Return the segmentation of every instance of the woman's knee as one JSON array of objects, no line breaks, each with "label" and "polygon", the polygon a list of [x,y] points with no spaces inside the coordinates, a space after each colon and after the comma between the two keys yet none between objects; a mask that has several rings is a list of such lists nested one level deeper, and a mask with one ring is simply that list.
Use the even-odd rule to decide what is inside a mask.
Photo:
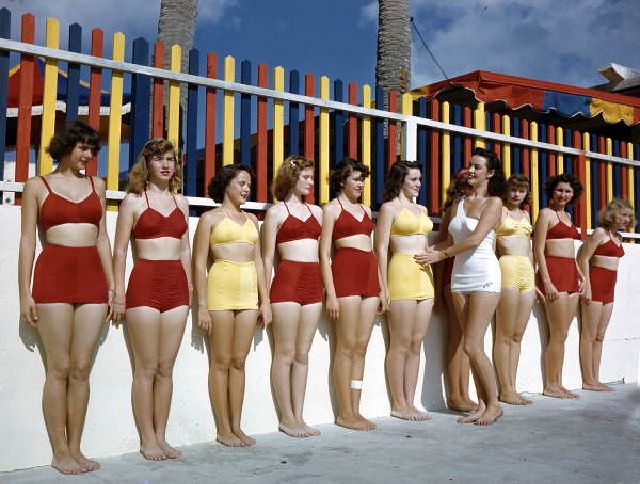
[{"label": "woman's knee", "polygon": [[53,363],[49,363],[46,374],[47,379],[62,380],[66,381],[69,377],[70,373],[70,363],[68,359],[64,359]]},{"label": "woman's knee", "polygon": [[239,354],[231,356],[230,367],[236,370],[244,370],[245,366],[246,357],[247,355],[243,353],[244,354]]},{"label": "woman's knee", "polygon": [[463,347],[464,353],[468,356],[470,360],[475,360],[484,354],[483,341],[477,341],[467,338],[465,338],[463,342]]},{"label": "woman's knee", "polygon": [[90,375],[91,369],[91,364],[92,363],[88,362],[83,364],[77,364],[70,366],[69,371],[69,379],[75,380],[81,382],[88,381]]},{"label": "woman's knee", "polygon": [[294,363],[298,364],[299,365],[308,365],[308,352],[306,351],[296,351],[294,357]]}]

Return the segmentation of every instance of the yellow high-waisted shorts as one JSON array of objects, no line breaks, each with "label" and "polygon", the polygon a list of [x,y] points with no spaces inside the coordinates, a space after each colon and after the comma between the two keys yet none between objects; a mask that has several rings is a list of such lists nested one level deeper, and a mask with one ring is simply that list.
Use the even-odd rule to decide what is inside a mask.
[{"label": "yellow high-waisted shorts", "polygon": [[254,261],[239,261],[219,260],[214,262],[208,274],[207,285],[207,302],[209,310],[231,310],[258,309],[257,273]]},{"label": "yellow high-waisted shorts", "polygon": [[522,292],[535,288],[534,273],[533,267],[529,257],[525,256],[507,255],[502,255],[499,260],[499,264],[501,272],[501,287],[510,288],[514,288]]},{"label": "yellow high-waisted shorts", "polygon": [[434,290],[432,270],[429,266],[423,267],[416,263],[412,254],[398,253],[394,253],[389,261],[387,273],[388,285],[390,300],[422,300],[434,298]]}]

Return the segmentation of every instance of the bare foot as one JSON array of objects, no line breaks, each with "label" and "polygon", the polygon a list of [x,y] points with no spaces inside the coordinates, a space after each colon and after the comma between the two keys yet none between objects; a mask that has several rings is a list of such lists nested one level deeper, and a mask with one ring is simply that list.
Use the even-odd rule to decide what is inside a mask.
[{"label": "bare foot", "polygon": [[255,439],[251,437],[246,435],[240,428],[233,430],[233,432],[242,442],[244,446],[252,446],[256,444],[256,440]]},{"label": "bare foot", "polygon": [[501,407],[498,405],[488,405],[485,411],[474,423],[474,425],[481,426],[489,426],[499,418],[503,414]]},{"label": "bare foot", "polygon": [[312,427],[310,427],[303,422],[302,423],[308,435],[309,436],[314,437],[312,436],[317,436],[321,435],[321,432],[318,430]]},{"label": "bare foot", "polygon": [[543,395],[546,396],[556,398],[567,398],[567,396],[561,387],[557,386],[548,386],[550,387],[545,387],[543,390]]},{"label": "bare foot", "polygon": [[477,407],[476,411],[466,416],[461,417],[456,421],[459,423],[473,423],[477,421],[485,411],[485,405],[483,401],[480,401]]},{"label": "bare foot", "polygon": [[414,416],[414,420],[419,421],[423,421],[430,420],[433,418],[432,417],[428,412],[419,410],[419,409],[414,406],[411,407]]},{"label": "bare foot", "polygon": [[614,390],[616,389],[611,386],[599,382],[598,385],[601,389],[601,391],[606,391],[611,392],[616,391]]},{"label": "bare foot", "polygon": [[163,460],[167,459],[167,457],[162,449],[158,446],[141,446],[140,451],[142,455],[146,460],[157,461]]},{"label": "bare foot", "polygon": [[91,459],[86,458],[82,453],[78,451],[79,452],[72,452],[71,454],[73,458],[80,464],[84,472],[88,472],[96,470],[102,466],[96,461]]},{"label": "bare foot", "polygon": [[182,455],[181,451],[171,446],[165,441],[159,441],[159,446],[163,451],[168,459],[177,459],[182,457]]},{"label": "bare foot", "polygon": [[284,433],[289,436],[294,437],[305,437],[307,436],[305,428],[294,424],[290,425],[284,422],[280,422],[278,426],[278,430]]},{"label": "bare foot", "polygon": [[414,415],[414,414],[410,408],[403,408],[399,409],[392,409],[390,412],[390,416],[393,417],[404,420],[411,420],[409,421],[415,420]]},{"label": "bare foot", "polygon": [[359,419],[355,416],[351,417],[343,417],[337,416],[335,422],[336,425],[346,428],[359,431],[364,431],[371,430],[367,427],[366,423]]},{"label": "bare foot", "polygon": [[216,441],[228,447],[241,447],[245,446],[242,440],[238,436],[233,433],[224,434],[218,433],[217,438],[216,436]]},{"label": "bare foot", "polygon": [[561,387],[562,392],[565,394],[565,398],[570,399],[578,399],[579,397],[578,395],[570,391],[566,388],[565,387]]},{"label": "bare foot", "polygon": [[469,399],[461,398],[449,398],[447,401],[447,405],[450,410],[463,413],[470,412],[477,410],[478,404]]},{"label": "bare foot", "polygon": [[517,394],[518,398],[521,400],[523,405],[529,405],[533,403],[534,402],[530,399],[525,397],[521,394]]},{"label": "bare foot", "polygon": [[68,454],[64,454],[66,455],[53,456],[51,466],[57,470],[61,473],[65,475],[77,475],[85,472],[83,466]]},{"label": "bare foot", "polygon": [[498,400],[501,402],[513,405],[527,405],[533,402],[525,398],[518,394],[514,392],[513,393],[503,394],[499,394]]},{"label": "bare foot", "polygon": [[603,391],[599,384],[600,383],[591,383],[583,382],[582,387],[582,389],[586,390],[595,391]]},{"label": "bare foot", "polygon": [[365,431],[366,430],[368,431],[377,429],[377,425],[375,423],[358,413],[357,418],[362,422],[363,422],[366,427]]}]

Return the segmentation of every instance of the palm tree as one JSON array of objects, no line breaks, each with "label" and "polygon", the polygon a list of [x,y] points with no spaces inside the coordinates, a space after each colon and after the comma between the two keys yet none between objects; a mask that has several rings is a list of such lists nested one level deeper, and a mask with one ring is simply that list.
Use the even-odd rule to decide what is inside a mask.
[{"label": "palm tree", "polygon": [[403,93],[410,89],[411,79],[411,31],[410,22],[411,18],[409,0],[379,0],[377,59],[376,72],[376,83],[386,91],[393,90]]}]

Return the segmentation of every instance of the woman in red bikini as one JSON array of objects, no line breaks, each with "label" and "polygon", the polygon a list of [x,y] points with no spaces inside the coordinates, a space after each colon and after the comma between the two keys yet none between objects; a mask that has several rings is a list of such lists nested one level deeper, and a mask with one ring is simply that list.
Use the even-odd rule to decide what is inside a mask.
[{"label": "woman in red bikini", "polygon": [[[101,179],[85,175],[84,171],[99,149],[99,135],[85,123],[75,122],[66,126],[52,138],[47,151],[59,164],[51,174],[31,178],[26,182],[22,197],[19,261],[19,282],[21,318],[37,329],[45,352],[46,376],[43,393],[43,413],[53,453],[52,466],[64,474],[77,474],[98,469],[100,464],[82,455],[80,444],[89,396],[89,376],[99,336],[109,315],[109,309],[113,292],[113,280],[110,245],[105,226],[105,185]],[[32,288],[31,283],[38,221],[43,242],[43,250],[36,261]]]},{"label": "woman in red bikini", "polygon": [[321,232],[322,212],[319,206],[306,204],[304,200],[314,185],[314,162],[298,156],[291,156],[285,160],[276,175],[273,184],[273,195],[279,202],[269,208],[261,229],[262,243],[262,253],[267,281],[271,281],[271,275],[277,258],[275,278],[269,283],[272,314],[273,354],[271,370],[271,380],[279,415],[279,430],[293,437],[306,437],[319,435],[319,431],[307,426],[303,419],[303,407],[308,371],[308,353],[314,337],[322,309],[323,290],[318,255],[318,241]]},{"label": "woman in red bikini", "polygon": [[550,206],[540,210],[534,229],[533,253],[538,266],[539,283],[544,296],[543,300],[549,331],[548,343],[544,351],[543,364],[544,395],[559,398],[579,398],[562,385],[562,373],[564,354],[564,345],[570,325],[577,312],[579,294],[582,287],[583,277],[577,266],[575,258],[574,240],[579,238],[578,231],[571,221],[570,214],[564,209],[578,198],[582,190],[581,184],[572,174],[562,174],[547,179],[544,186]]},{"label": "woman in red bikini", "polygon": [[[376,313],[384,313],[386,297],[382,292],[377,260],[373,253],[371,236],[374,226],[369,208],[359,203],[363,191],[365,178],[369,175],[369,168],[360,162],[352,159],[344,159],[336,164],[330,175],[332,188],[340,194],[323,207],[323,222],[320,243],[320,259],[322,276],[326,292],[326,310],[329,317],[335,321],[335,337],[336,345],[333,366],[333,375],[337,405],[336,424],[353,430],[371,430],[376,428],[375,424],[358,413],[364,373],[365,356]],[[332,257],[332,246],[335,250]]]},{"label": "woman in red bikini", "polygon": [[[188,229],[188,203],[184,196],[174,194],[181,184],[174,146],[168,140],[154,139],[146,143],[129,176],[128,192],[120,206],[117,222],[114,249],[115,300],[113,323],[117,325],[126,321],[125,328],[131,345],[133,359],[132,406],[141,441],[139,450],[147,460],[175,459],[182,454],[166,442],[165,433],[171,402],[173,385],[172,372],[186,323],[190,299],[190,249]],[[125,294],[125,269],[128,245],[131,239],[135,261]]]},{"label": "woman in red bikini", "polygon": [[613,388],[599,381],[599,371],[602,353],[604,336],[612,314],[615,287],[619,260],[624,254],[620,232],[635,226],[635,214],[633,208],[624,200],[615,197],[600,214],[600,226],[596,228],[579,250],[577,260],[582,273],[586,275],[585,287],[580,306],[581,310],[579,354],[582,377],[582,388],[586,390],[603,391],[612,391]]}]

